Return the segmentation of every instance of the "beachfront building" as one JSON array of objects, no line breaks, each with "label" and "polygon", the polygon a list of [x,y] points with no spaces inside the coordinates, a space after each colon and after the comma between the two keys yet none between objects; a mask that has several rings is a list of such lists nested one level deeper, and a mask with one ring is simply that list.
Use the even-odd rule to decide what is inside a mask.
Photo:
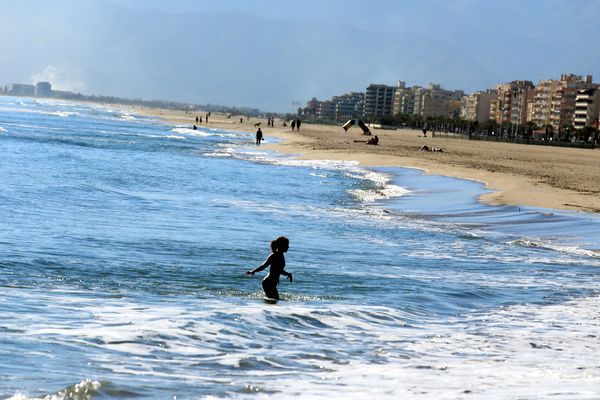
[{"label": "beachfront building", "polygon": [[536,87],[532,106],[533,110],[531,120],[539,126],[551,126],[556,133],[563,128],[572,124],[574,120],[576,108],[576,99],[578,91],[588,89],[593,87],[592,76],[586,76],[584,77],[572,74],[562,74],[560,80],[541,80]]},{"label": "beachfront building", "polygon": [[405,81],[398,81],[396,89],[394,93],[392,105],[392,115],[405,114],[413,114],[415,97],[413,88],[407,88]]},{"label": "beachfront building", "polygon": [[351,93],[333,97],[332,100],[335,105],[335,119],[339,121],[354,118],[361,117],[364,109],[364,104],[365,94],[360,92],[351,92]]},{"label": "beachfront building", "polygon": [[436,117],[440,116],[451,117],[456,117],[460,112],[460,103],[464,93],[463,91],[452,91],[444,89],[438,84],[431,84],[426,88],[419,86],[409,87],[407,88],[404,82],[400,81],[394,93],[392,113],[395,115],[403,114],[408,115],[417,115],[425,117]]},{"label": "beachfront building", "polygon": [[34,96],[35,92],[35,85],[26,84],[14,83],[5,86],[5,92],[10,95],[19,96]]},{"label": "beachfront building", "polygon": [[327,101],[323,101],[319,102],[317,112],[317,117],[318,119],[329,120],[333,120],[335,116],[335,111],[336,107],[334,102],[330,100],[325,100]]},{"label": "beachfront building", "polygon": [[312,99],[307,102],[307,106],[303,111],[303,115],[310,118],[316,118],[317,116],[318,111],[319,107],[319,101],[317,98],[313,97]]},{"label": "beachfront building", "polygon": [[35,96],[38,97],[51,97],[53,93],[52,92],[52,88],[50,83],[48,82],[37,82],[35,86]]},{"label": "beachfront building", "polygon": [[307,106],[302,110],[302,114],[309,118],[315,118],[323,120],[336,121],[341,121],[353,118],[361,117],[364,109],[364,93],[358,92],[350,92],[352,93],[335,96],[330,100],[320,101],[314,98],[307,102]]},{"label": "beachfront building", "polygon": [[421,115],[423,103],[423,99],[427,92],[427,89],[420,86],[414,86],[412,87],[401,87],[396,90],[394,94],[394,98],[392,112],[395,115],[405,114],[406,115]]},{"label": "beachfront building", "polygon": [[472,94],[463,96],[461,102],[461,106],[460,115],[463,120],[474,121],[481,123],[488,121],[490,118],[490,106],[493,99],[497,97],[497,92],[493,89],[489,89],[484,91],[479,91]]},{"label": "beachfront building", "polygon": [[540,127],[546,125],[550,124],[550,119],[552,112],[553,97],[556,93],[559,87],[559,81],[550,79],[548,80],[540,80],[537,84],[531,109],[531,115],[529,120],[533,122]]},{"label": "beachfront building", "polygon": [[589,89],[583,89],[578,91],[576,96],[574,117],[573,122],[574,127],[578,130],[583,128],[586,126],[591,126],[598,129],[599,124],[600,102],[600,88],[591,88]]},{"label": "beachfront building", "polygon": [[564,127],[573,125],[573,121],[575,114],[577,94],[579,90],[587,89],[593,87],[591,74],[585,77],[571,74],[569,75],[561,75],[560,85],[552,100],[552,113],[550,117],[550,122],[554,130],[558,132]]},{"label": "beachfront building", "polygon": [[529,87],[521,87],[517,89],[512,92],[510,113],[509,122],[514,125],[523,125],[527,123],[528,111],[528,105],[532,104],[534,93],[534,87],[533,86]]},{"label": "beachfront building", "polygon": [[388,116],[392,115],[392,110],[394,95],[394,93],[398,87],[381,84],[370,84],[366,89],[363,114],[366,116]]},{"label": "beachfront building", "polygon": [[427,90],[419,91],[420,104],[415,109],[419,111],[418,115],[425,117],[459,117],[460,109],[461,100],[464,95],[464,92],[460,90],[453,91],[444,89],[438,84],[430,84]]},{"label": "beachfront building", "polygon": [[499,124],[509,123],[516,124],[526,124],[528,115],[528,104],[531,104],[534,94],[534,86],[531,81],[521,80],[518,80],[507,83],[497,85],[495,89],[496,93],[496,97],[491,99],[490,106],[490,119],[495,121]]}]

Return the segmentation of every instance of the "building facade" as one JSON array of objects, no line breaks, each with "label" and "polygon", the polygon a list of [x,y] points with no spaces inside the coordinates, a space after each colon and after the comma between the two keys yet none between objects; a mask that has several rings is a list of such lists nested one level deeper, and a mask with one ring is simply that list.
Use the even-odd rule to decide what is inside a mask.
[{"label": "building facade", "polygon": [[533,98],[534,85],[531,81],[521,80],[517,80],[509,83],[501,84],[497,85],[495,89],[496,93],[496,97],[491,99],[490,106],[490,118],[500,124],[508,123],[517,124],[526,124],[528,115],[528,106]]},{"label": "building facade", "polygon": [[363,114],[370,116],[388,116],[392,115],[392,110],[394,97],[394,93],[397,88],[395,87],[382,84],[370,84],[366,89]]},{"label": "building facade", "polygon": [[364,109],[364,101],[365,97],[364,93],[358,92],[351,92],[351,93],[338,96],[334,96],[332,99],[335,105],[335,120],[342,120],[361,117]]},{"label": "building facade", "polygon": [[460,112],[461,99],[465,93],[462,91],[452,91],[444,89],[438,84],[431,84],[426,88],[418,86],[407,88],[401,80],[394,93],[392,113],[396,115],[400,114],[417,115],[425,117],[436,117],[440,116],[451,117],[457,117]]},{"label": "building facade", "polygon": [[357,118],[361,117],[364,109],[364,93],[358,92],[350,92],[352,93],[335,96],[330,100],[320,101],[314,98],[307,102],[307,107],[302,110],[303,115],[307,117],[335,121],[341,121],[346,119]]},{"label": "building facade", "polygon": [[464,95],[464,91],[452,91],[444,89],[438,84],[430,84],[426,91],[425,89],[420,96],[420,106],[415,108],[419,109],[419,115],[426,117],[458,117],[460,113],[460,108],[461,100]]},{"label": "building facade", "polygon": [[52,92],[52,88],[50,83],[48,82],[37,82],[35,86],[35,96],[38,97],[51,97],[53,93]]},{"label": "building facade", "polygon": [[571,126],[574,122],[576,107],[576,98],[579,91],[589,89],[593,87],[592,76],[589,75],[584,77],[572,74],[562,74],[559,80],[541,80],[536,87],[533,102],[533,110],[531,119],[537,126],[551,126],[554,131],[558,131],[567,126]]},{"label": "building facade", "polygon": [[598,129],[600,114],[600,89],[596,88],[591,88],[589,89],[583,89],[578,91],[576,96],[574,117],[573,122],[574,127],[578,130],[583,128],[586,126],[590,126]]},{"label": "building facade", "polygon": [[472,94],[463,96],[461,103],[461,108],[460,115],[463,120],[474,121],[481,123],[488,121],[490,118],[490,107],[492,100],[497,97],[497,92],[493,89],[489,89],[484,91],[479,91]]},{"label": "building facade", "polygon": [[5,86],[5,92],[10,95],[19,96],[35,96],[35,87],[34,85],[14,83]]}]

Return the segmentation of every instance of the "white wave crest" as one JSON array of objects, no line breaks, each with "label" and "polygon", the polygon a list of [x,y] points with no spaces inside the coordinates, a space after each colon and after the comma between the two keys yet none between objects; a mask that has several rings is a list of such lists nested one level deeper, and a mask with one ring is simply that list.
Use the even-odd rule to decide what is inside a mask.
[{"label": "white wave crest", "polygon": [[41,112],[41,114],[48,115],[50,115],[62,117],[68,117],[77,115],[81,115],[80,114],[79,112],[71,111],[53,111],[49,112]]},{"label": "white wave crest", "polygon": [[6,132],[8,131],[4,128],[0,126],[0,132]]},{"label": "white wave crest", "polygon": [[121,113],[119,116],[119,117],[121,120],[132,121],[137,119],[136,117],[128,113]]},{"label": "white wave crest", "polygon": [[347,191],[353,196],[362,202],[373,202],[379,200],[383,200],[392,198],[401,197],[405,195],[411,191],[407,189],[396,185],[387,185],[383,187],[375,189],[365,189],[367,190],[359,189],[351,190]]},{"label": "white wave crest", "polygon": [[20,393],[18,393],[7,399],[9,400],[88,400],[94,397],[92,396],[97,393],[101,387],[101,383],[87,379],[74,385],[68,387],[54,394],[49,394],[42,397],[30,397]]},{"label": "white wave crest", "polygon": [[580,256],[585,256],[589,257],[600,258],[600,251],[598,250],[584,249],[577,246],[572,246],[554,243],[550,241],[535,240],[523,239],[518,239],[507,242],[509,245],[513,245],[525,247],[537,248],[549,250],[553,250],[561,253]]},{"label": "white wave crest", "polygon": [[176,127],[171,130],[173,132],[188,135],[203,137],[209,137],[214,135],[211,133],[200,130],[196,130],[189,128],[180,127]]}]

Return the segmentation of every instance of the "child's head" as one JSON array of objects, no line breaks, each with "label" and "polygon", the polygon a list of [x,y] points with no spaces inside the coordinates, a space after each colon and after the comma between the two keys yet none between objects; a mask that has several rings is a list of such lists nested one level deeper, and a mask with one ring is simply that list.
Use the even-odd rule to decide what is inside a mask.
[{"label": "child's head", "polygon": [[278,251],[283,252],[287,251],[289,247],[289,241],[286,237],[282,236],[274,240],[272,240],[270,245],[271,247],[271,251],[274,252]]}]

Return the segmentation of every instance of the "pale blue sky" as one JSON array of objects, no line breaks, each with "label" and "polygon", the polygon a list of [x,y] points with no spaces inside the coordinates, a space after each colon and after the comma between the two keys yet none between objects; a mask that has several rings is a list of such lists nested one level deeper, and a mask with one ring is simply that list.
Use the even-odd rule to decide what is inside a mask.
[{"label": "pale blue sky", "polygon": [[2,19],[0,26],[0,83],[25,82],[48,79],[58,88],[86,93],[256,107],[269,111],[291,111],[295,101],[306,102],[312,95],[322,99],[351,91],[363,91],[369,83],[395,84],[396,80],[405,80],[410,86],[437,83],[448,89],[460,89],[470,92],[515,79],[539,80],[559,77],[561,73],[591,74],[600,82],[600,1],[516,0],[493,1],[459,0],[394,1],[390,0],[244,0],[188,0],[0,0]]}]

